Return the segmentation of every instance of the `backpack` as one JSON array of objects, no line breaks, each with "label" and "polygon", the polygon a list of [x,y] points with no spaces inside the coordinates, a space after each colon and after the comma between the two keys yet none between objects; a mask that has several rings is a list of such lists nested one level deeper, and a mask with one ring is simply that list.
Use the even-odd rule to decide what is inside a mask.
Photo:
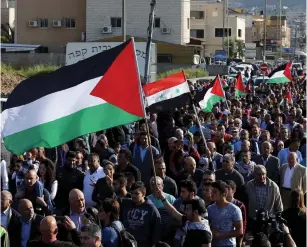
[{"label": "backpack", "polygon": [[125,229],[123,225],[121,230],[115,225],[117,224],[112,223],[110,226],[116,231],[119,237],[119,247],[137,247],[137,242],[132,234],[131,234]]}]

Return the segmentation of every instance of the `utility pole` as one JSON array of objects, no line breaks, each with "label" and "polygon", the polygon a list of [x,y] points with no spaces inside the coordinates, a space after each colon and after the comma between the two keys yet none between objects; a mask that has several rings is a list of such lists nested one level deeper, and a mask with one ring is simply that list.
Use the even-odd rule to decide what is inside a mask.
[{"label": "utility pole", "polygon": [[151,50],[152,38],[154,22],[154,15],[156,4],[156,0],[152,0],[151,5],[150,3],[151,9],[149,16],[149,25],[147,31],[147,35],[146,54],[145,63],[144,80],[144,84],[148,84],[149,82],[150,61],[151,59],[150,54],[151,56]]},{"label": "utility pole", "polygon": [[294,51],[294,56],[293,60],[295,61],[297,43],[297,24],[295,21],[295,36]]},{"label": "utility pole", "polygon": [[225,1],[227,0],[223,0],[223,29],[222,44],[223,50],[225,50],[225,43],[224,45],[225,41],[224,43],[225,39]]},{"label": "utility pole", "polygon": [[126,40],[126,0],[122,0],[122,30],[123,42],[127,41]]},{"label": "utility pole", "polygon": [[226,10],[227,26],[227,55],[229,59],[229,13],[228,4],[228,0],[224,0],[226,1]]},{"label": "utility pole", "polygon": [[265,0],[264,12],[264,16],[263,29],[264,30],[263,35],[263,63],[265,63],[266,49],[266,27],[267,11],[267,0]]},{"label": "utility pole", "polygon": [[280,27],[279,26],[280,30],[279,28],[280,43],[280,58],[282,58],[282,39],[283,41],[282,34],[282,17],[281,19],[282,15],[281,0],[279,0],[279,13],[280,13],[279,17],[279,21]]}]

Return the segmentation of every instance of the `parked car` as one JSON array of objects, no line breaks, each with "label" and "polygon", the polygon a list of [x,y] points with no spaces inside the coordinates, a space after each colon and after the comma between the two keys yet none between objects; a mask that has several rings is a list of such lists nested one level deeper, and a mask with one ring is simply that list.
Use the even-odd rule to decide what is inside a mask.
[{"label": "parked car", "polygon": [[261,82],[262,84],[264,80],[265,83],[269,78],[270,77],[266,76],[262,77],[264,76],[258,76],[260,77],[256,77],[254,80],[254,86],[256,87],[260,86]]}]

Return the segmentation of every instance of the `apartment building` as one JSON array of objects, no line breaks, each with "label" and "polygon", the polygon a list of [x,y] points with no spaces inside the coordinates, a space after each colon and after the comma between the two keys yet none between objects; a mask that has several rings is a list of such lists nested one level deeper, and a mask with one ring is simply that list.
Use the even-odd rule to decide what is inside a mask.
[{"label": "apartment building", "polygon": [[14,28],[15,24],[15,7],[16,1],[14,0],[1,0],[1,24],[7,25],[7,23],[10,27]]},{"label": "apartment building", "polygon": [[[291,30],[287,24],[286,18],[282,15],[281,22],[281,29],[280,26],[279,17],[273,16],[268,17],[266,26],[267,32],[266,36],[267,42],[267,49],[270,51],[276,51],[281,42],[283,47],[290,47],[291,43]],[[263,16],[254,16],[251,31],[248,37],[248,41],[245,42],[253,42],[259,44],[263,42],[264,36],[264,20]]]},{"label": "apartment building", "polygon": [[[191,11],[190,16],[191,20],[190,27],[191,28],[190,33],[191,37],[195,38],[204,39],[205,45],[204,56],[212,56],[216,50],[220,50],[223,49],[223,12],[224,8],[223,3],[209,3],[197,1],[191,1]],[[224,26],[226,35],[225,40],[229,37],[231,39],[236,40],[241,40],[245,43],[245,19],[237,15],[229,14],[228,18],[225,18],[225,26]]]},{"label": "apartment building", "polygon": [[[174,0],[165,0],[157,2],[155,13],[153,40],[176,44],[184,45],[190,42],[190,33],[189,29],[190,25],[190,4],[189,0],[182,1]],[[86,41],[91,41],[107,39],[111,37],[121,36],[123,23],[122,16],[122,0],[113,1],[87,0],[86,11],[87,15],[86,24]],[[147,38],[147,32],[151,0],[129,0],[126,4],[126,29],[127,35],[143,38]]]},{"label": "apartment building", "polygon": [[16,0],[16,26],[15,43],[20,44],[33,44],[45,47],[45,52],[50,52],[55,53],[60,52],[64,52],[67,42],[78,42],[85,41],[86,0],[67,0],[63,1],[59,0],[48,1],[34,0]]},{"label": "apartment building", "polygon": [[283,47],[290,47],[291,37],[291,30],[288,26],[287,23],[286,16],[281,16],[281,20],[279,16],[271,16],[267,26],[267,39],[272,40],[276,40],[276,42],[280,44],[280,42]]}]

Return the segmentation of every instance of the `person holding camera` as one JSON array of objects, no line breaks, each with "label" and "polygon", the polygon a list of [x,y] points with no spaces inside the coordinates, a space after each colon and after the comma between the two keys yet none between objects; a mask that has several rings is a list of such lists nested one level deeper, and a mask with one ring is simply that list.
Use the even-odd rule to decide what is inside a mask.
[{"label": "person holding camera", "polygon": [[267,176],[266,168],[262,165],[256,165],[254,168],[254,178],[246,184],[246,192],[248,196],[248,220],[251,224],[256,215],[256,211],[262,209],[267,210],[269,214],[283,211],[283,206],[279,189],[278,185],[270,179]]}]

